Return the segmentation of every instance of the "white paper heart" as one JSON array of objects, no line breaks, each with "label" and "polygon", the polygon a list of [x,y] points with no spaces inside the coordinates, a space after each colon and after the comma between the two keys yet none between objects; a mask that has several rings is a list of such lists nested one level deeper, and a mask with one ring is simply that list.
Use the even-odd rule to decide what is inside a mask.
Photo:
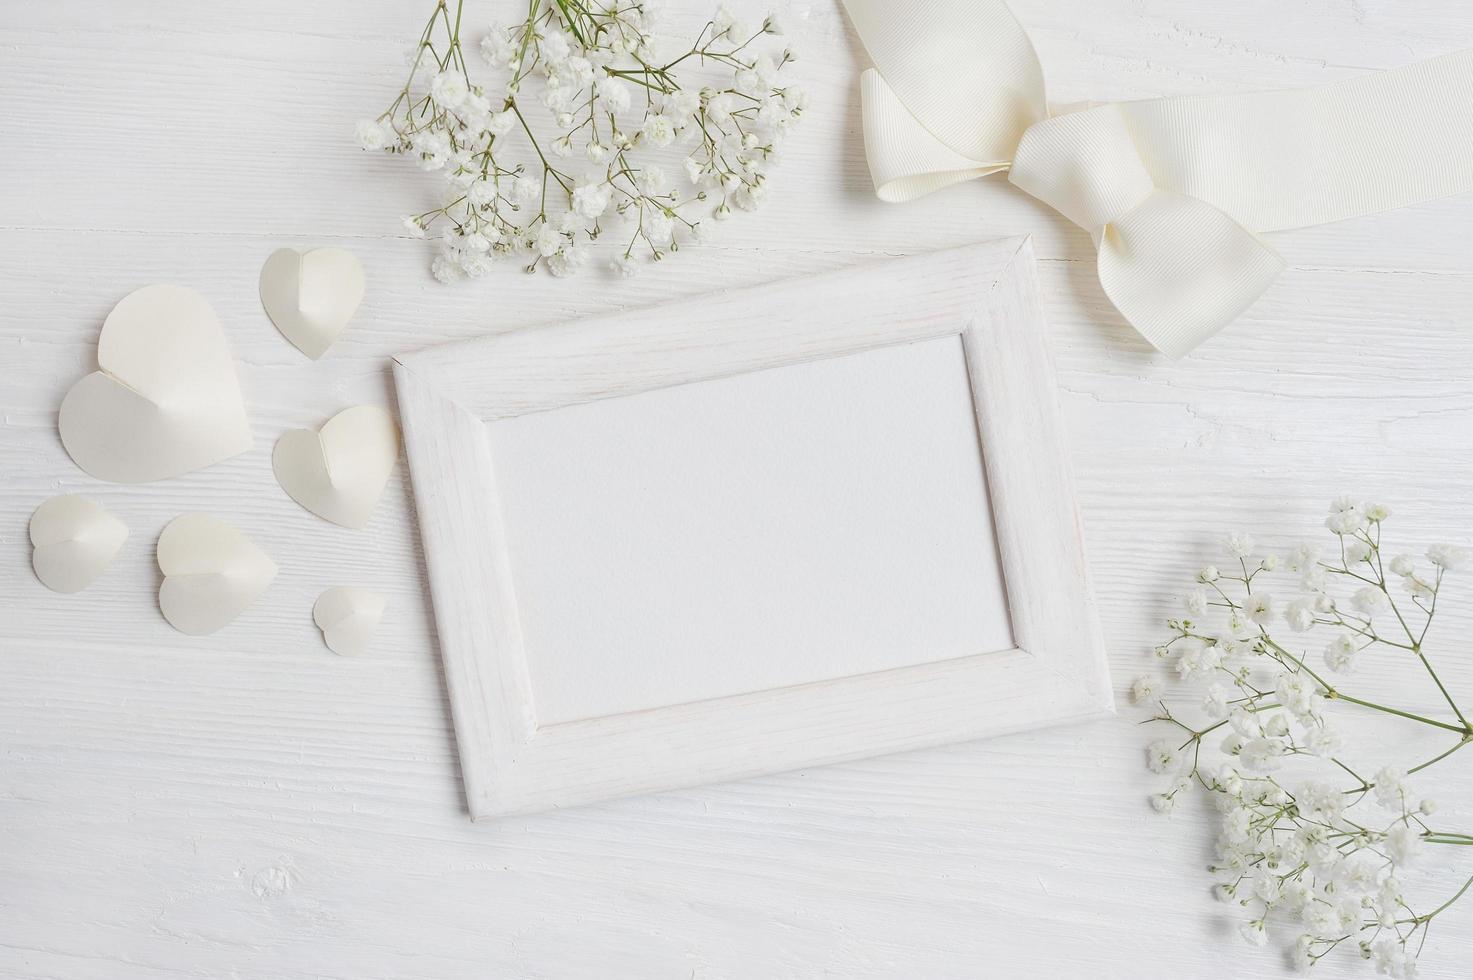
[{"label": "white paper heart", "polygon": [[324,641],[328,648],[339,655],[356,656],[366,652],[387,605],[387,598],[381,594],[357,587],[335,587],[327,590],[320,595],[313,608],[313,620],[324,634]]},{"label": "white paper heart", "polygon": [[338,413],[317,432],[291,429],[280,438],[273,452],[273,468],[280,486],[308,511],[350,529],[366,526],[398,457],[399,447],[397,428],[387,411],[374,406],[356,406]]},{"label": "white paper heart", "polygon": [[157,561],[165,577],[159,592],[160,608],[165,618],[178,630],[191,636],[213,633],[231,622],[267,588],[278,569],[266,553],[233,527],[209,515],[194,512],[173,519],[164,530],[157,545]]},{"label": "white paper heart", "polygon": [[67,451],[80,468],[97,478],[120,483],[149,482],[189,472],[245,452],[252,441],[233,364],[220,323],[205,299],[191,289],[171,285],[153,285],[134,291],[117,304],[105,320],[98,344],[98,370],[75,383],[64,398],[59,415],[60,436]]},{"label": "white paper heart", "polygon": [[29,532],[33,547],[33,567],[38,578],[46,587],[61,593],[76,593],[90,585],[113,560],[128,536],[128,529],[118,518],[92,500],[79,495],[64,495],[48,499],[35,509],[30,522]]},{"label": "white paper heart", "polygon": [[361,302],[364,290],[364,276],[360,263],[352,253],[340,248],[318,248],[303,252],[290,248],[281,248],[272,253],[262,267],[259,283],[260,298],[267,314],[286,338],[312,360],[321,357],[342,332]]}]

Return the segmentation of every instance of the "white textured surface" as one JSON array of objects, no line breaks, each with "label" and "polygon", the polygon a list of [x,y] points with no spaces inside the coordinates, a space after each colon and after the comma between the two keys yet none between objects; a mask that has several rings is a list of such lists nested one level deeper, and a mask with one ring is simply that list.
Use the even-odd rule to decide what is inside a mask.
[{"label": "white textured surface", "polygon": [[[362,156],[348,142],[352,121],[391,96],[419,3],[23,3],[0,4],[0,91],[5,95],[0,240],[0,977],[75,980],[229,975],[250,978],[1185,977],[1276,974],[1279,956],[1245,949],[1206,890],[1207,822],[1194,810],[1167,824],[1146,815],[1139,733],[1132,718],[479,826],[466,820],[403,467],[366,532],[331,527],[293,504],[272,481],[269,454],[277,436],[358,402],[393,403],[387,355],[441,341],[982,238],[1032,232],[1039,255],[1097,592],[1120,687],[1139,670],[1174,591],[1223,526],[1249,525],[1274,540],[1318,520],[1327,497],[1346,488],[1400,503],[1395,530],[1415,546],[1467,524],[1473,472],[1473,197],[1275,237],[1291,269],[1234,328],[1179,364],[1160,361],[1107,308],[1084,234],[995,178],[897,208],[872,201],[857,134],[856,47],[834,3],[783,3],[815,105],[763,212],[631,283],[527,277],[508,267],[480,285],[446,291],[427,279],[423,245],[397,236],[395,215],[422,207],[433,191],[400,161]],[[1055,102],[1316,83],[1473,44],[1473,9],[1455,0],[1018,1],[1015,8],[1040,48]],[[208,470],[143,488],[98,484],[71,465],[56,438],[55,413],[67,386],[92,368],[100,320],[128,290],[159,279],[186,283],[208,296],[228,330],[255,434],[253,451]],[[282,571],[268,592],[229,629],[203,640],[177,635],[158,615],[152,547],[168,518],[198,508],[226,517],[274,555]],[[342,244],[362,257],[369,281],[363,308],[344,339],[314,365],[284,341],[259,308],[255,276],[275,247]],[[81,596],[52,595],[32,579],[25,519],[42,498],[83,491],[118,514],[134,532],[114,567]],[[345,580],[386,593],[391,604],[372,653],[351,661],[326,652],[309,613],[321,588]],[[1424,977],[1460,978],[1473,951],[1473,910],[1458,910],[1428,945]],[[1473,693],[1471,588],[1451,603],[1444,679]],[[1443,812],[1473,813],[1473,769],[1459,757],[1438,767]],[[1396,685],[1405,704],[1435,709],[1435,691],[1383,668],[1357,682]],[[1321,966],[1326,977],[1365,975],[1349,953]],[[470,1],[477,20],[509,16],[510,3]],[[1454,853],[1441,881],[1462,880],[1473,857]]]}]

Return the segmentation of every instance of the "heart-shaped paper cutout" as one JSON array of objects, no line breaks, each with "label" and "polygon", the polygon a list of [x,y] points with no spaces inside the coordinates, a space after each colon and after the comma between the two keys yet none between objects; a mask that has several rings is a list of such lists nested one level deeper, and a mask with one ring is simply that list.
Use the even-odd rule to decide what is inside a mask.
[{"label": "heart-shaped paper cutout", "polygon": [[283,248],[271,253],[260,272],[259,291],[263,307],[282,334],[312,360],[321,357],[342,332],[360,304],[364,290],[364,277],[361,265],[353,254],[341,248],[318,248],[303,252],[290,248]]},{"label": "heart-shaped paper cutout", "polygon": [[128,536],[128,529],[118,518],[92,500],[79,495],[62,495],[45,500],[34,512],[30,521],[29,532],[33,547],[33,567],[38,578],[48,588],[61,593],[77,593],[91,584],[112,561]]},{"label": "heart-shaped paper cutout", "polygon": [[366,526],[398,457],[399,447],[397,428],[387,411],[374,406],[356,406],[338,413],[318,431],[290,430],[279,439],[273,453],[273,468],[280,486],[308,511],[350,529]]},{"label": "heart-shaped paper cutout", "polygon": [[233,527],[209,515],[192,512],[173,519],[164,530],[157,544],[157,561],[165,577],[159,593],[160,610],[174,628],[191,636],[213,633],[231,622],[263,592],[278,572],[275,564],[261,549]]},{"label": "heart-shaped paper cutout", "polygon": [[153,285],[134,291],[117,304],[105,320],[98,344],[98,370],[75,383],[64,398],[59,415],[60,436],[67,451],[80,468],[97,478],[120,483],[142,483],[183,474],[237,455],[250,449],[251,436],[233,364],[220,323],[205,299],[191,289],[171,285]]},{"label": "heart-shaped paper cutout", "polygon": [[339,655],[356,656],[366,652],[387,605],[387,599],[381,594],[355,587],[335,587],[324,591],[313,606],[313,620],[323,632],[324,641],[328,648]]}]

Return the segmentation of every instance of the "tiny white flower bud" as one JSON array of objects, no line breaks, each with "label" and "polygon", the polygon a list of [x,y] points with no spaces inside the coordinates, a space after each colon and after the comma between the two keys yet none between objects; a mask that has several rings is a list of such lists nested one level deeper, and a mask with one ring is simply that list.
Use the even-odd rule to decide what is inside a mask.
[{"label": "tiny white flower bud", "polygon": [[1257,947],[1264,947],[1267,943],[1267,936],[1264,922],[1260,920],[1254,920],[1240,925],[1239,934],[1251,945]]},{"label": "tiny white flower bud", "polygon": [[1227,549],[1234,557],[1245,558],[1253,552],[1254,542],[1251,536],[1240,532],[1234,532],[1227,535],[1224,542]]},{"label": "tiny white flower bud", "polygon": [[1142,675],[1133,681],[1130,690],[1130,698],[1132,703],[1139,704],[1155,700],[1161,694],[1161,684],[1156,678],[1148,675]]},{"label": "tiny white flower bud", "polygon": [[1426,553],[1428,560],[1434,565],[1446,571],[1453,571],[1465,564],[1468,559],[1468,553],[1466,549],[1451,545],[1441,544],[1430,547]]}]

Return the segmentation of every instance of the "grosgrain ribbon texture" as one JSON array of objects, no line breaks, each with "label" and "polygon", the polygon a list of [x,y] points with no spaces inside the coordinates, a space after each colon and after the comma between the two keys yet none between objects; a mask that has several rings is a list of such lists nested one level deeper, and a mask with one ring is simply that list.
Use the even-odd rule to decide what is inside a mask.
[{"label": "grosgrain ribbon texture", "polygon": [[1281,257],[1260,235],[1394,209],[1473,190],[1473,50],[1312,88],[1109,103],[1049,117],[1042,70],[1028,36],[1003,0],[936,0],[919,6],[883,0],[843,0],[874,66],[860,76],[866,157],[880,199],[904,202],[960,182],[1007,170],[1012,183],[1087,230],[1097,246],[1100,284],[1118,310],[1154,346],[1172,357],[1185,354],[1223,328],[1256,301],[1284,267]]}]

